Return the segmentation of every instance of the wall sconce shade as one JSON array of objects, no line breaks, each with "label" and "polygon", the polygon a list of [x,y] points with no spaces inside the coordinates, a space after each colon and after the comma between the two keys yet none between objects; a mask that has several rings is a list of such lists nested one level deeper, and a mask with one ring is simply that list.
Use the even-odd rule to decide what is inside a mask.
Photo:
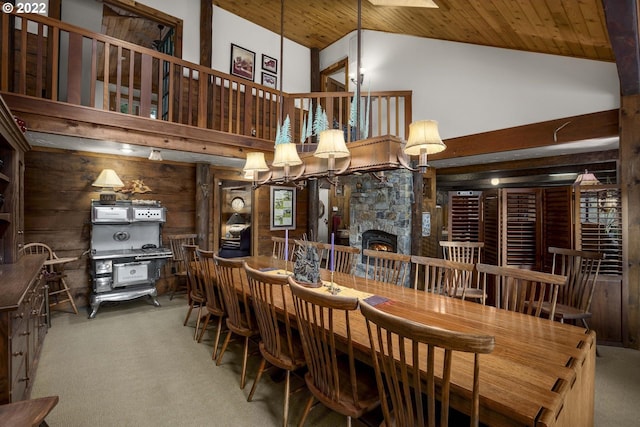
[{"label": "wall sconce shade", "polygon": [[292,143],[282,143],[276,145],[275,148],[274,159],[272,165],[276,167],[297,166],[303,163],[298,154],[296,148],[296,144]]},{"label": "wall sconce shade", "polygon": [[248,152],[246,160],[243,170],[245,174],[249,172],[264,172],[269,170],[265,160],[264,153],[260,152]]},{"label": "wall sconce shade", "polygon": [[98,187],[106,188],[123,187],[124,183],[120,179],[114,170],[110,169],[103,169],[96,180],[94,181],[92,185]]},{"label": "wall sconce shade", "polygon": [[445,150],[446,146],[441,139],[438,130],[438,125],[437,121],[431,120],[421,120],[410,124],[409,137],[404,150],[407,155],[419,155],[424,148],[428,154],[433,154],[441,152]]},{"label": "wall sconce shade", "polygon": [[601,183],[593,173],[588,172],[588,170],[585,170],[585,172],[578,175],[574,183],[575,186],[582,185],[600,185]]},{"label": "wall sconce shade", "polygon": [[421,120],[410,124],[409,135],[407,143],[404,149],[405,154],[412,156],[419,155],[418,167],[422,173],[426,172],[427,165],[427,155],[441,152],[447,148],[441,139],[438,130],[437,122],[433,120]]},{"label": "wall sconce shade", "polygon": [[156,149],[152,149],[148,158],[150,160],[157,161],[161,161],[163,160],[160,150]]},{"label": "wall sconce shade", "polygon": [[314,154],[315,157],[322,158],[331,158],[329,157],[340,158],[350,156],[350,152],[346,145],[343,131],[338,129],[331,129],[320,132],[319,141],[317,148]]}]

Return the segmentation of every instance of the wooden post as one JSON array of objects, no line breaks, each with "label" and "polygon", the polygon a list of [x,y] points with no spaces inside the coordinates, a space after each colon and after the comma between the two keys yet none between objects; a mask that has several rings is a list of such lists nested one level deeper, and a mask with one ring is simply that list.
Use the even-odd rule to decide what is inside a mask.
[{"label": "wooden post", "polygon": [[[640,349],[640,239],[637,238],[640,234],[640,158],[638,154],[640,150],[640,95],[621,96],[620,121],[620,137],[619,148],[621,196],[622,202],[623,274],[622,297],[622,328],[623,342],[633,348]],[[624,300],[628,302],[628,312],[625,308]],[[629,326],[626,332],[625,325]]]},{"label": "wooden post", "polygon": [[319,194],[319,187],[317,179],[307,179],[308,203],[308,218],[307,235],[310,240],[318,241]]},{"label": "wooden post", "polygon": [[209,250],[211,238],[210,239],[211,224],[210,217],[212,198],[212,179],[209,163],[197,163],[196,168],[196,232],[198,235],[198,244],[201,249]]}]

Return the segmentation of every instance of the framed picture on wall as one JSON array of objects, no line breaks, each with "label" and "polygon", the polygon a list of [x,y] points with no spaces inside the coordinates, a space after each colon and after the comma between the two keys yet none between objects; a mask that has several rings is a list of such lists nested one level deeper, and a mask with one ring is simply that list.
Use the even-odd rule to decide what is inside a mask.
[{"label": "framed picture on wall", "polygon": [[268,73],[262,72],[262,79],[261,84],[270,88],[275,89],[277,88],[277,77],[273,75]]},{"label": "framed picture on wall", "polygon": [[262,54],[262,69],[266,71],[268,71],[272,73],[277,74],[277,67],[278,63],[277,59],[271,57],[264,54]]},{"label": "framed picture on wall", "polygon": [[231,68],[230,74],[250,80],[254,82],[255,53],[251,51],[234,44],[231,44],[231,54],[230,58]]},{"label": "framed picture on wall", "polygon": [[296,193],[295,188],[280,186],[270,186],[270,230],[275,230],[296,229]]}]

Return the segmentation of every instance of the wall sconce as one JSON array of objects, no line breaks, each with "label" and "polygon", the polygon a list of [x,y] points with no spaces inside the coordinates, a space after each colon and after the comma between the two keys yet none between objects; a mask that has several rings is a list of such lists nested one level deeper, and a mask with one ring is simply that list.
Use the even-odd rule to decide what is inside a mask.
[{"label": "wall sconce", "polygon": [[105,169],[101,171],[98,177],[93,183],[92,185],[97,187],[101,187],[100,196],[100,204],[115,204],[116,199],[116,195],[114,189],[116,187],[124,187],[124,185],[114,170],[110,169]]},{"label": "wall sconce", "polygon": [[303,164],[297,152],[296,144],[290,142],[275,144],[274,159],[272,165],[274,167],[284,167],[284,182],[290,182],[290,170],[291,166],[298,166]]},{"label": "wall sconce", "polygon": [[335,163],[336,158],[350,157],[350,152],[346,145],[343,131],[338,129],[330,129],[320,132],[318,145],[314,155],[315,157],[328,159],[327,168],[328,177],[327,178],[332,185],[336,185],[338,180],[335,177],[336,168]]},{"label": "wall sconce", "polygon": [[156,149],[152,149],[148,158],[149,160],[158,161],[163,161],[160,150]]},{"label": "wall sconce", "polygon": [[246,160],[245,165],[243,169],[244,177],[252,180],[254,188],[258,186],[258,174],[261,172],[265,172],[269,171],[269,167],[267,166],[263,152],[248,152]]},{"label": "wall sconce", "polygon": [[409,137],[404,150],[405,154],[411,156],[419,155],[418,166],[420,173],[425,173],[428,167],[427,160],[427,155],[441,152],[445,150],[446,146],[440,138],[436,121],[432,120],[421,120],[410,124]]}]

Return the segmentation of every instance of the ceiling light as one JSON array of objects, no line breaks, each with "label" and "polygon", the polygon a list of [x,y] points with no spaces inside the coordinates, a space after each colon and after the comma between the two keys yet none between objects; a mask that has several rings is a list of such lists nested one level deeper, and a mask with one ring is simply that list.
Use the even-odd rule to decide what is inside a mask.
[{"label": "ceiling light", "polygon": [[126,153],[132,153],[134,151],[129,144],[123,144],[122,148],[120,150],[121,152]]},{"label": "ceiling light", "polygon": [[152,149],[148,158],[149,160],[158,161],[163,161],[160,150],[156,149]]},{"label": "ceiling light", "polygon": [[585,168],[585,172],[578,175],[574,183],[575,186],[590,185],[600,185],[601,183],[594,174],[589,172]]},{"label": "ceiling light", "polygon": [[491,185],[495,186],[499,185],[500,181],[500,179],[498,178],[492,178],[490,182],[491,182]]},{"label": "ceiling light", "polygon": [[438,8],[438,5],[432,0],[369,0],[369,2],[375,6],[381,6],[404,7],[415,7],[434,8]]}]

